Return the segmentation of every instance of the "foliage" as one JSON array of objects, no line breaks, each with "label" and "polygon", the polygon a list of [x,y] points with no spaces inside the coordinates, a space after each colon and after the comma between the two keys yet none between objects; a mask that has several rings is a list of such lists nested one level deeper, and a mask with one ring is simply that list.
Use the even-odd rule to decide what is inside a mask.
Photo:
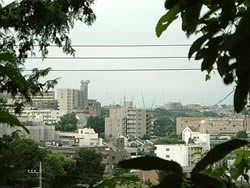
[{"label": "foliage", "polygon": [[190,46],[188,57],[190,58],[194,57],[195,60],[201,60],[201,71],[207,71],[206,79],[209,79],[211,71],[216,67],[225,84],[231,84],[235,81],[237,86],[236,87],[234,95],[234,106],[237,113],[241,112],[244,108],[247,102],[247,96],[250,89],[250,60],[249,53],[250,33],[247,32],[250,22],[250,8],[249,1],[239,0],[199,1],[173,0],[165,0],[165,8],[167,9],[167,13],[161,17],[156,26],[156,34],[158,37],[167,29],[169,25],[181,15],[182,23],[182,29],[186,34],[188,36],[199,33],[201,34],[197,40]]},{"label": "foliage", "polygon": [[154,121],[154,135],[157,136],[165,136],[170,135],[174,132],[176,132],[175,127],[175,122],[170,118],[166,116],[164,116],[159,118]]},{"label": "foliage", "polygon": [[99,136],[102,133],[104,133],[104,129],[105,123],[104,117],[100,116],[95,116],[97,117],[90,116],[87,121],[87,127],[93,128],[96,133],[98,133]]},{"label": "foliage", "polygon": [[56,130],[63,131],[73,131],[77,130],[77,123],[78,121],[76,117],[75,113],[71,112],[73,113],[68,113],[62,116],[58,122],[56,126]]},{"label": "foliage", "polygon": [[119,163],[119,166],[125,168],[147,170],[151,170],[155,169],[164,171],[166,174],[160,182],[160,184],[154,187],[174,187],[178,188],[183,187],[226,187],[226,183],[232,183],[230,182],[221,181],[214,177],[208,174],[204,173],[208,167],[219,161],[234,150],[245,145],[249,144],[249,142],[243,140],[235,139],[222,144],[216,146],[208,152],[206,156],[198,162],[191,172],[191,177],[186,177],[183,175],[183,171],[180,165],[173,161],[164,160],[157,157],[144,157],[125,160]]},{"label": "foliage", "polygon": [[31,103],[31,96],[46,91],[54,87],[58,80],[57,79],[40,82],[40,78],[45,77],[51,69],[48,68],[40,70],[36,68],[31,71],[31,73],[24,75],[23,70],[25,69],[24,64],[26,58],[36,55],[34,51],[39,51],[43,58],[49,53],[47,47],[54,44],[62,48],[63,52],[74,55],[74,50],[71,46],[71,42],[68,36],[70,30],[76,20],[84,21],[88,25],[92,24],[95,19],[95,16],[91,8],[93,0],[81,0],[77,1],[73,0],[68,1],[56,0],[53,1],[49,0],[24,0],[20,1],[14,1],[6,6],[0,4],[0,35],[1,39],[0,44],[0,93],[3,93],[14,98],[19,95],[22,99],[11,104],[7,104],[1,101],[0,106],[0,122],[5,123],[11,126],[20,126],[26,129],[18,120],[15,116],[11,115],[7,109],[13,109],[15,113],[19,113],[23,108],[26,103]]},{"label": "foliage", "polygon": [[103,179],[102,178],[104,171],[105,167],[102,163],[102,155],[98,153],[93,149],[87,148],[80,148],[76,153],[74,157],[75,163],[74,169],[73,170],[72,175],[76,180],[78,183],[83,184],[88,184],[92,186]]},{"label": "foliage", "polygon": [[96,186],[98,188],[111,188],[128,187],[135,188],[142,187],[142,185],[141,181],[139,177],[131,173],[122,173],[124,174],[110,178],[105,178],[101,183]]},{"label": "foliage", "polygon": [[18,133],[18,131],[14,131],[11,135],[3,135],[3,136],[0,140],[0,172],[4,172],[4,175],[1,175],[0,178],[0,187],[2,187],[5,185],[9,178],[13,178],[17,177],[17,173],[13,165],[8,165],[10,164],[6,163],[6,157],[5,153],[8,152],[12,151],[10,147],[9,148],[9,143],[18,138],[19,138]]},{"label": "foliage", "polygon": [[239,131],[238,133],[237,131],[236,137],[239,138],[248,138],[248,136],[246,132],[247,131]]},{"label": "foliage", "polygon": [[66,166],[69,159],[66,159],[63,155],[56,153],[54,153],[50,151],[46,151],[46,155],[44,157],[42,162],[43,172],[43,187],[50,187],[51,183],[52,182],[56,181],[57,177],[64,176],[66,175],[67,171]]},{"label": "foliage", "polygon": [[[126,169],[119,167],[118,163],[120,162],[116,163],[114,163],[112,170],[112,175],[115,176],[119,176],[126,173],[129,173],[129,169]],[[121,161],[124,159],[119,160]]]},{"label": "foliage", "polygon": [[154,145],[167,144],[185,144],[185,141],[175,138],[159,137],[161,138],[155,138],[157,139],[153,141]]},{"label": "foliage", "polygon": [[4,156],[3,160],[3,164],[7,166],[12,166],[14,171],[18,174],[17,175],[13,177],[8,177],[7,182],[3,185],[13,187],[24,185],[28,187],[33,187],[38,185],[37,176],[32,175],[28,173],[29,168],[30,169],[38,169],[39,167],[39,161],[41,161],[43,157],[43,154],[39,148],[37,143],[32,140],[28,139],[20,139],[16,138],[18,139],[14,139],[7,143],[9,149],[3,152],[2,155]]}]

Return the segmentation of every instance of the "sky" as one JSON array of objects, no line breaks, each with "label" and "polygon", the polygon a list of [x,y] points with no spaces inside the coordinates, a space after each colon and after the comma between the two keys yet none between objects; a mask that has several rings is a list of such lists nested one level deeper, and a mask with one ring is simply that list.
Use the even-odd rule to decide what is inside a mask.
[{"label": "sky", "polygon": [[[165,13],[164,4],[164,0],[97,0],[93,8],[97,18],[95,22],[92,26],[87,26],[81,22],[76,22],[74,28],[70,31],[70,36],[73,45],[88,45],[92,47],[75,47],[76,52],[75,59],[63,54],[60,49],[50,48],[49,56],[64,57],[68,58],[38,60],[30,59],[25,64],[27,71],[35,67],[42,68],[51,67],[53,70],[46,79],[60,78],[59,82],[56,88],[65,88],[80,89],[80,80],[90,80],[89,89],[89,99],[96,99],[104,105],[115,104],[121,104],[125,100],[133,101],[136,106],[141,107],[157,107],[170,102],[180,102],[184,105],[194,103],[208,106],[216,104],[225,97],[233,90],[233,86],[228,86],[224,84],[217,72],[212,72],[210,81],[205,81],[205,77],[206,73],[199,70],[189,70],[184,71],[178,69],[200,69],[200,62],[179,57],[187,57],[189,46],[195,40],[196,36],[187,38],[181,29],[181,23],[178,19],[159,39],[155,33],[155,27],[160,17]],[[116,45],[168,45],[166,46],[128,47],[119,47]],[[221,104],[233,104],[233,95],[229,95]],[[130,57],[130,59],[104,59],[99,57]],[[167,58],[147,58],[141,59],[132,57],[169,57]],[[94,47],[92,45],[107,45],[110,47]],[[160,71],[151,70],[146,72],[145,69],[165,69]],[[83,59],[78,57],[92,57],[89,59]],[[125,69],[133,69],[133,71],[121,71]],[[110,71],[112,68],[120,71]],[[144,71],[137,70],[144,69]]]}]

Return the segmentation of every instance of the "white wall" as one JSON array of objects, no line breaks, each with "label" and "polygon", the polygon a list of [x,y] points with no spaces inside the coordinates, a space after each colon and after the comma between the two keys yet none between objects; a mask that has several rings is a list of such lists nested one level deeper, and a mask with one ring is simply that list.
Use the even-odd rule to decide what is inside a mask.
[{"label": "white wall", "polygon": [[172,160],[178,163],[182,166],[188,166],[188,146],[187,146],[183,144],[176,144],[174,145],[155,145],[156,149],[155,152],[156,156],[166,160]]}]

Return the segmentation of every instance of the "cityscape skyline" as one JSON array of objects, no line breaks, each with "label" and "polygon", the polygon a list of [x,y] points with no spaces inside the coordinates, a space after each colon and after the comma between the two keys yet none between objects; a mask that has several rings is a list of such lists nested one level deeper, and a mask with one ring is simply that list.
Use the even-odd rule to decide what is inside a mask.
[{"label": "cityscape skyline", "polygon": [[[56,88],[78,88],[80,79],[91,80],[91,84],[89,88],[89,98],[95,98],[104,105],[115,104],[119,104],[124,100],[124,95],[127,100],[133,100],[134,104],[141,107],[143,106],[142,95],[144,98],[145,106],[151,107],[151,105],[158,106],[171,101],[180,102],[184,104],[193,103],[199,103],[209,106],[215,104],[233,91],[234,85],[229,86],[225,85],[217,72],[211,72],[211,80],[205,81],[206,74],[200,71],[201,64],[192,59],[188,60],[187,56],[190,45],[196,37],[192,36],[187,39],[185,35],[181,30],[181,25],[178,21],[170,27],[168,31],[164,33],[161,38],[157,38],[155,31],[155,27],[159,19],[165,12],[164,5],[164,1],[157,1],[149,0],[145,1],[137,0],[130,2],[119,0],[106,0],[105,2],[101,1],[96,1],[93,8],[97,17],[96,21],[91,27],[87,26],[83,23],[77,22],[71,31],[70,36],[73,46],[76,51],[74,57],[65,55],[58,49],[53,46],[49,48],[48,58],[43,60],[39,57],[39,53],[37,53],[38,58],[28,58],[25,67],[27,72],[33,68],[42,68],[51,67],[52,71],[46,79],[61,78]],[[227,99],[223,101],[226,104],[233,104],[233,95],[230,95]]]}]

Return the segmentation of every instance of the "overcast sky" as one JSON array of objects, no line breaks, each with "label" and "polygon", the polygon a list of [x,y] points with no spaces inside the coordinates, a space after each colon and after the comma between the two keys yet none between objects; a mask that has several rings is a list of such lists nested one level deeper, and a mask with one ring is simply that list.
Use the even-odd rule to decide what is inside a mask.
[{"label": "overcast sky", "polygon": [[[143,107],[143,97],[146,106],[150,108],[153,103],[155,108],[169,102],[182,102],[182,104],[197,103],[207,105],[213,105],[222,99],[233,90],[233,86],[225,86],[219,76],[217,72],[213,73],[210,81],[205,82],[205,74],[198,70],[186,71],[177,70],[153,71],[99,71],[105,69],[200,69],[200,63],[186,58],[178,58],[187,56],[189,46],[166,46],[162,47],[76,47],[76,57],[173,57],[177,58],[154,59],[137,59],[135,58],[127,59],[48,59],[43,61],[39,60],[29,60],[25,68],[29,69],[36,67],[42,68],[51,67],[56,71],[51,72],[49,78],[61,77],[57,88],[72,88],[79,89],[81,80],[90,80],[89,89],[89,98],[96,99],[102,103],[102,105],[119,104],[123,102],[124,97],[128,100],[133,100],[136,106]],[[158,39],[155,34],[155,27],[160,17],[165,13],[164,6],[164,0],[97,0],[93,8],[97,18],[96,22],[90,27],[78,22],[71,32],[72,43],[76,45],[151,45],[155,44],[172,45],[182,45],[191,44],[195,37],[188,39],[181,30],[180,22],[178,21],[173,25]],[[64,56],[61,51],[53,48],[48,55],[52,56]],[[233,100],[232,95],[222,102],[222,104],[232,104]],[[78,71],[80,70],[100,70],[98,71]],[[62,69],[71,71],[57,71]]]}]

